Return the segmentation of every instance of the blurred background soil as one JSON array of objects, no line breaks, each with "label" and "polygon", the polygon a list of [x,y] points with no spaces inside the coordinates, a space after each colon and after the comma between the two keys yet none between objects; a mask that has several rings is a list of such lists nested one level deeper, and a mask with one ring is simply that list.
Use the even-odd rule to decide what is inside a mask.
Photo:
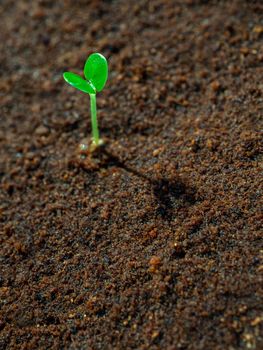
[{"label": "blurred background soil", "polygon": [[[263,1],[141,0],[136,1],[118,0],[58,0],[1,0],[0,5],[0,321],[0,349],[123,349],[212,350],[263,349],[262,322],[262,253],[262,156],[263,76]],[[63,81],[62,74],[66,69],[81,74],[86,58],[93,52],[100,52],[109,59],[109,80],[104,90],[98,96],[98,113],[101,136],[106,140],[107,157],[100,163],[91,164],[77,152],[79,143],[91,133],[88,95],[74,90]]]}]

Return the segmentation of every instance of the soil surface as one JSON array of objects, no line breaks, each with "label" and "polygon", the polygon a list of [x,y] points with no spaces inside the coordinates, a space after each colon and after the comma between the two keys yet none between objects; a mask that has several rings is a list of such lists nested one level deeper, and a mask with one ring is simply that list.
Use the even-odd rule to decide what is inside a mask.
[{"label": "soil surface", "polygon": [[[78,0],[2,0],[0,4],[0,97],[1,101],[0,132],[0,349],[123,349],[212,350],[263,349],[262,236],[261,197],[262,191],[260,154],[263,105],[263,1],[147,0],[126,1]],[[104,90],[98,96],[98,114],[101,135],[107,145],[91,158],[78,150],[80,142],[91,134],[89,96],[76,90],[63,81],[62,74],[66,69],[80,74],[86,59],[91,52],[101,52],[109,59],[109,80]]]}]

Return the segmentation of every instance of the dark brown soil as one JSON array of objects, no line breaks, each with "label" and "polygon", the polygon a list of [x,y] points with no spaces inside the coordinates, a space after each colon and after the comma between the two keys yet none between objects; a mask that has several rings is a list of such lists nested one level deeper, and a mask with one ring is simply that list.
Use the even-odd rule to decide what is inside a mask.
[{"label": "dark brown soil", "polygon": [[[262,159],[260,154],[263,107],[263,1],[141,0],[92,1],[76,0],[1,0],[0,7],[0,96],[1,100],[0,133],[0,349],[110,349],[227,350],[263,348],[262,239],[260,207]],[[90,135],[89,96],[70,88],[62,79],[62,72],[68,69],[80,73],[86,58],[91,52],[102,52],[109,60],[110,77],[104,91],[97,96],[101,136],[107,141],[105,148],[92,162],[77,152],[81,140]]]}]

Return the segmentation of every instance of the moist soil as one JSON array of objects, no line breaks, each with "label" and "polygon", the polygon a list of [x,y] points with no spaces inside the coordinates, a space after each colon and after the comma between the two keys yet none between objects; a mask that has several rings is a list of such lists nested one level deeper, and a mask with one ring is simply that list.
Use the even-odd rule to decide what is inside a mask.
[{"label": "moist soil", "polygon": [[[204,349],[208,350],[263,349],[262,324],[262,240],[260,206],[262,160],[260,153],[263,106],[263,1],[210,1],[192,0],[176,1],[154,0],[150,1],[48,0],[29,1],[2,0],[0,4],[0,74],[1,106],[0,127],[0,349]],[[98,111],[100,130],[105,146],[91,156],[79,151],[79,144],[91,134],[88,95],[75,90],[63,81],[62,74],[66,69],[80,74],[86,59],[91,52],[102,52],[109,59],[109,79],[105,88],[98,96]]]}]

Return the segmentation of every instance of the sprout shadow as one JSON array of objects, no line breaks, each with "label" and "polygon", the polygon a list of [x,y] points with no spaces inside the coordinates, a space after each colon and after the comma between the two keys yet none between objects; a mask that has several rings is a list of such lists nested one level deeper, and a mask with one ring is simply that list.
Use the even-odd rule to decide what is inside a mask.
[{"label": "sprout shadow", "polygon": [[186,205],[193,205],[196,201],[195,194],[195,190],[191,187],[186,184],[179,178],[171,180],[164,178],[162,178],[157,180],[153,180],[151,183],[153,187],[153,192],[158,202],[157,214],[163,218],[169,221],[173,219],[174,210]]},{"label": "sprout shadow", "polygon": [[101,150],[107,158],[107,160],[103,165],[104,168],[108,168],[114,166],[121,168],[130,173],[138,177],[143,179],[149,183],[151,187],[158,204],[158,206],[156,214],[162,218],[169,221],[172,220],[175,209],[186,205],[193,205],[197,201],[196,196],[196,190],[192,187],[188,186],[182,179],[176,178],[172,180],[163,177],[157,178],[153,178],[141,173],[135,169],[127,165],[117,157],[109,152],[105,148]]}]

